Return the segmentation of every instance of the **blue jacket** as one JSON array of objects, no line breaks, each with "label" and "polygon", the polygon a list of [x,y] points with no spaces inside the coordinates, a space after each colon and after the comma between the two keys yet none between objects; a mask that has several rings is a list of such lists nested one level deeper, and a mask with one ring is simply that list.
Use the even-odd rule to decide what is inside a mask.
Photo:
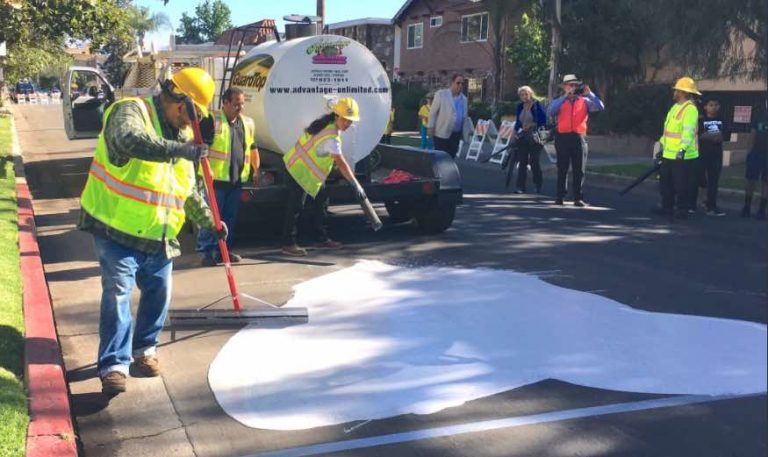
[{"label": "blue jacket", "polygon": [[[532,113],[538,127],[545,127],[547,120],[547,115],[545,110],[539,101],[535,101],[532,106]],[[517,119],[514,125],[514,129],[518,132],[522,128],[522,124],[520,120],[520,116],[523,110],[523,104],[521,101],[516,107],[516,117]]]}]

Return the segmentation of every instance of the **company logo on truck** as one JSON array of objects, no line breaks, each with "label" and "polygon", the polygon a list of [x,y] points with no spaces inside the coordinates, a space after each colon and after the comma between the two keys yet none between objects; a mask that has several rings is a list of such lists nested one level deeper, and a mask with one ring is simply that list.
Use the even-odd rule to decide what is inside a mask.
[{"label": "company logo on truck", "polygon": [[350,40],[341,40],[325,41],[318,42],[307,48],[307,55],[313,55],[312,60],[313,64],[340,64],[342,65],[347,63],[347,57],[343,53],[343,49],[350,44]]},{"label": "company logo on truck", "polygon": [[265,87],[270,70],[274,64],[274,60],[272,56],[267,54],[259,54],[247,58],[239,63],[235,69],[232,79],[232,85],[241,87],[252,88],[259,92]]}]

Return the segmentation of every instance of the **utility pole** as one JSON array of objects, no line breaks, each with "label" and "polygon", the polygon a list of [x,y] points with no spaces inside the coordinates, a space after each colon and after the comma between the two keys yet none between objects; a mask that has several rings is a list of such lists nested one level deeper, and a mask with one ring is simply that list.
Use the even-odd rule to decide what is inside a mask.
[{"label": "utility pole", "polygon": [[318,25],[318,33],[322,34],[325,24],[325,0],[317,0],[316,14],[320,19]]},{"label": "utility pole", "polygon": [[551,101],[557,93],[558,81],[558,65],[562,46],[561,25],[561,0],[542,0],[542,8],[545,2],[550,4],[548,9],[550,18],[552,39],[551,43],[550,58],[550,73],[548,89],[548,96]]}]

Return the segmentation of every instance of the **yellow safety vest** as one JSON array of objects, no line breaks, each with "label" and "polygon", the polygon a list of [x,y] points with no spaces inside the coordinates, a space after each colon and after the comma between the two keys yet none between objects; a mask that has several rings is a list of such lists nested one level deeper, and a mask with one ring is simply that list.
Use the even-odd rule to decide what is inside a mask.
[{"label": "yellow safety vest", "polygon": [[334,139],[341,144],[341,138],[338,129],[334,123],[330,123],[327,127],[313,136],[305,131],[297,142],[283,157],[284,162],[289,173],[295,180],[310,196],[315,197],[325,182],[334,165],[334,159],[331,155],[317,156],[317,146],[325,140]]},{"label": "yellow safety vest", "polygon": [[[229,122],[223,111],[213,111],[214,129],[214,136],[213,143],[209,150],[208,158],[212,171],[214,180],[229,182],[229,176],[231,153],[231,139]],[[255,128],[254,121],[250,118],[244,115],[240,115],[244,128],[245,139],[244,150],[244,165],[240,177],[243,182],[249,180],[251,169],[251,148],[255,141]],[[199,172],[202,174],[202,167]]]},{"label": "yellow safety vest", "polygon": [[677,103],[671,107],[666,117],[664,125],[664,132],[660,140],[663,150],[662,156],[666,159],[675,159],[678,153],[681,149],[685,149],[684,159],[689,160],[698,158],[699,154],[698,149],[698,137],[697,133],[698,125],[698,111],[695,105],[692,101],[687,101],[681,104]]},{"label": "yellow safety vest", "polygon": [[[115,166],[110,162],[103,128],[100,134],[87,181],[81,197],[82,208],[94,218],[112,228],[136,237],[154,240],[175,239],[185,220],[184,204],[195,185],[194,163],[183,159],[174,159],[169,162],[154,162],[131,158],[124,166]],[[105,113],[103,125],[107,126],[107,121],[113,109],[120,103],[136,103],[142,110],[147,133],[163,137],[157,110],[150,98],[125,98],[111,105]]]}]

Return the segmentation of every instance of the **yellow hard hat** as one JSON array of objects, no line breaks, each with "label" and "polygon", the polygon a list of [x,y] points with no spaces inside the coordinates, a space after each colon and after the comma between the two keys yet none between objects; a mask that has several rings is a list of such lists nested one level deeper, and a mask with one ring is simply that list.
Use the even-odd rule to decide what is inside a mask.
[{"label": "yellow hard hat", "polygon": [[170,77],[175,86],[174,90],[188,96],[201,112],[203,117],[208,117],[208,106],[212,103],[215,91],[215,82],[211,76],[203,69],[195,67],[188,67],[177,72]]},{"label": "yellow hard hat", "polygon": [[332,111],[339,116],[348,120],[353,121],[359,121],[360,118],[359,113],[359,108],[358,104],[354,99],[350,97],[341,98],[334,106]]},{"label": "yellow hard hat", "polygon": [[697,89],[695,82],[692,78],[688,77],[683,77],[678,79],[673,89],[681,91],[698,95],[702,95]]}]

